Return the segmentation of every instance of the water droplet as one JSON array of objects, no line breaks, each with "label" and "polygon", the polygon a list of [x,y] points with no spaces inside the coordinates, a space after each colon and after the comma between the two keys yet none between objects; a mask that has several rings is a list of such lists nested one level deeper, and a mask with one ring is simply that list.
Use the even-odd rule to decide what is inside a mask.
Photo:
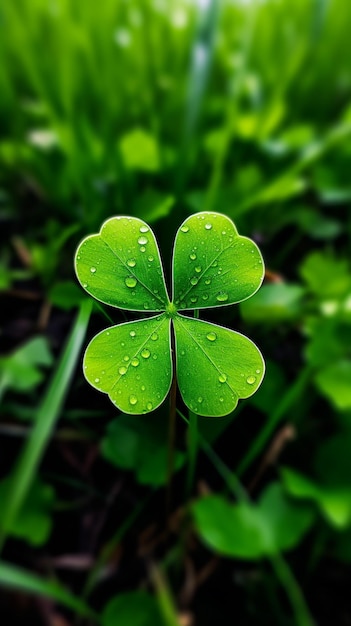
[{"label": "water droplet", "polygon": [[224,229],[222,232],[222,235],[226,235],[226,231]]},{"label": "water droplet", "polygon": [[225,292],[221,292],[216,296],[216,300],[219,302],[226,302],[228,299],[228,294]]},{"label": "water droplet", "polygon": [[249,376],[246,380],[247,383],[251,385],[255,383],[256,381],[256,377],[254,376]]},{"label": "water droplet", "polygon": [[202,298],[204,301],[208,300],[209,297],[208,294],[204,294],[203,293]]},{"label": "water droplet", "polygon": [[180,230],[184,233],[185,233],[189,232],[189,228],[188,226],[184,224],[185,225],[181,226]]},{"label": "water droplet", "polygon": [[203,401],[203,399],[200,395],[197,400],[197,402],[201,404]]},{"label": "water droplet", "polygon": [[143,226],[141,226],[139,230],[140,230],[141,233],[145,233],[148,232],[149,228],[145,225]]},{"label": "water droplet", "polygon": [[132,405],[136,405],[136,404],[138,401],[136,396],[135,395],[131,395],[129,398],[129,403]]},{"label": "water droplet", "polygon": [[140,250],[143,254],[146,250],[145,246],[141,246]]},{"label": "water droplet", "polygon": [[190,254],[189,257],[191,260],[195,260],[197,257],[195,253],[194,252]]},{"label": "water droplet", "polygon": [[123,358],[124,361],[127,362],[131,359],[130,358],[128,355],[125,355]]},{"label": "water droplet", "polygon": [[196,268],[195,266],[195,271],[196,273],[200,273],[202,270],[201,266],[197,266]]},{"label": "water droplet", "polygon": [[219,400],[222,404],[224,400],[224,398],[222,397],[220,397]]},{"label": "water droplet", "polygon": [[148,261],[151,262],[154,260],[154,257],[151,255],[148,256]]},{"label": "water droplet", "polygon": [[130,259],[128,260],[127,261],[127,265],[132,268],[135,267],[136,263],[135,259]]},{"label": "water droplet", "polygon": [[198,282],[198,278],[196,277],[192,277],[194,278],[191,278],[190,282],[193,286],[197,285]]},{"label": "water droplet", "polygon": [[190,300],[193,304],[197,302],[197,298],[198,297],[194,296],[190,298]]},{"label": "water droplet", "polygon": [[110,334],[109,330],[108,332],[107,330],[106,335],[109,336]]},{"label": "water droplet", "polygon": [[134,277],[130,276],[125,279],[125,283],[127,287],[132,288],[136,286],[137,285],[137,281]]},{"label": "water droplet", "polygon": [[96,268],[95,267],[91,267],[90,270],[90,271],[93,275],[96,271]]},{"label": "water droplet", "polygon": [[99,383],[100,382],[100,378],[95,378],[95,383]]},{"label": "water droplet", "polygon": [[149,358],[151,353],[149,352],[151,351],[146,348],[144,348],[141,353],[141,356],[146,359],[148,359]]},{"label": "water droplet", "polygon": [[208,277],[205,281],[205,284],[208,285],[211,283],[211,279],[209,278]]},{"label": "water droplet", "polygon": [[143,246],[147,244],[148,242],[148,240],[146,236],[140,236],[138,239],[138,243]]},{"label": "water droplet", "polygon": [[151,339],[151,340],[156,341],[158,339],[158,335],[155,331],[153,334],[152,332]]},{"label": "water droplet", "polygon": [[180,303],[180,307],[181,309],[185,309],[186,308],[186,304],[184,301]]},{"label": "water droplet", "polygon": [[227,379],[227,376],[224,374],[220,374],[219,378],[218,379],[220,383],[225,383]]},{"label": "water droplet", "polygon": [[210,223],[206,223],[205,225],[205,229],[207,230],[211,230],[212,228],[212,224]]},{"label": "water droplet", "polygon": [[130,337],[134,338],[136,335],[136,333],[133,329],[132,332],[131,330],[129,334],[130,336]]},{"label": "water droplet", "polygon": [[259,374],[260,373],[260,369],[256,369],[256,373]]},{"label": "water droplet", "polygon": [[131,364],[133,367],[137,367],[139,364],[139,359],[135,357],[131,360]]},{"label": "water droplet", "polygon": [[118,371],[120,375],[125,375],[127,371],[127,368],[125,366],[121,366]]},{"label": "water droplet", "polygon": [[180,353],[183,357],[185,355],[185,351],[183,350],[182,349]]},{"label": "water droplet", "polygon": [[149,307],[148,303],[144,303],[143,307],[146,311],[147,309],[148,311]]},{"label": "water droplet", "polygon": [[146,406],[147,406],[147,409],[150,410],[154,407],[153,406],[152,402],[149,401]]},{"label": "water droplet", "polygon": [[215,332],[211,331],[206,335],[206,336],[208,340],[212,342],[216,340],[217,338],[217,336]]},{"label": "water droplet", "polygon": [[142,385],[141,388],[142,391],[145,391],[146,388],[145,385]]},{"label": "water droplet", "polygon": [[88,284],[87,283],[83,283],[83,288],[87,288],[88,286]]},{"label": "water droplet", "polygon": [[219,261],[215,260],[212,265],[213,267],[217,267],[218,263],[218,262]]}]

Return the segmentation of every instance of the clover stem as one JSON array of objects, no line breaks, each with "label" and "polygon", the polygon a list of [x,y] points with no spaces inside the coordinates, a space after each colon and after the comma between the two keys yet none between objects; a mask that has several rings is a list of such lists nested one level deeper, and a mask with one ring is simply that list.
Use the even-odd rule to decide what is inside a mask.
[{"label": "clover stem", "polygon": [[176,373],[175,350],[175,343],[173,325],[171,331],[171,347],[173,366],[173,377],[170,391],[169,406],[169,416],[168,439],[168,450],[167,473],[166,509],[166,521],[169,517],[172,497],[172,481],[174,469],[174,455],[175,445],[176,423],[176,398],[177,386]]},{"label": "clover stem", "polygon": [[[188,453],[188,461],[186,483],[186,497],[189,499],[193,485],[196,469],[199,445],[198,424],[198,415],[190,410],[189,412],[189,424],[187,441]],[[199,309],[194,309],[194,318],[199,320]]]}]

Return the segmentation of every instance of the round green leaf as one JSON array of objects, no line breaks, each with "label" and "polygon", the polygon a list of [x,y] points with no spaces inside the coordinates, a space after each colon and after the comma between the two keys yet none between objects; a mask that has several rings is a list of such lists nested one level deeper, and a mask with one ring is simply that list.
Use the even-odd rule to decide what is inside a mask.
[{"label": "round green leaf", "polygon": [[132,217],[118,216],[107,220],[103,225],[99,234],[90,236],[83,240],[76,253],[75,264],[77,276],[84,289],[94,297],[104,303],[124,309],[139,311],[163,311],[169,301],[165,285],[164,276],[159,251],[155,237],[149,226],[142,220]]},{"label": "round green leaf", "polygon": [[83,366],[85,375],[89,383],[98,390],[107,393],[114,404],[125,413],[134,414],[146,413],[155,409],[163,402],[170,388],[172,377],[172,364],[170,344],[170,321],[165,314],[143,320],[126,323],[111,327],[101,332],[92,339],[85,353]]},{"label": "round green leaf", "polygon": [[265,367],[263,358],[260,352],[253,342],[241,334],[211,323],[176,315],[173,319],[176,341],[177,378],[182,397],[186,405],[193,411],[204,416],[223,416],[231,412],[236,406],[239,398],[246,398],[252,395],[260,385],[264,375]]},{"label": "round green leaf", "polygon": [[174,248],[173,263],[173,302],[178,309],[206,308],[227,305],[239,302],[253,295],[261,285],[264,274],[264,265],[259,249],[253,241],[239,235],[232,221],[224,215],[210,212],[203,212],[194,215],[185,220],[177,232]]}]

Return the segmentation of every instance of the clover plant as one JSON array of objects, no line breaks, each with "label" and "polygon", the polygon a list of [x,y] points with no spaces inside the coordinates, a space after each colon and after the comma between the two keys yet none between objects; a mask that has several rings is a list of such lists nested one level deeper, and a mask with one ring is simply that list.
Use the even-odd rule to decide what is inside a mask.
[{"label": "clover plant", "polygon": [[102,331],[93,338],[86,350],[83,364],[85,376],[93,387],[108,394],[112,402],[125,413],[134,414],[147,413],[155,409],[164,401],[171,387],[174,366],[183,401],[191,411],[204,416],[224,416],[236,407],[239,398],[246,398],[252,395],[260,385],[264,374],[264,363],[261,353],[252,341],[238,332],[182,314],[186,311],[226,306],[247,299],[257,291],[263,279],[264,268],[260,251],[252,240],[239,235],[233,222],[224,215],[211,212],[201,212],[187,218],[179,228],[174,243],[172,275],[172,298],[168,295],[159,250],[154,234],[145,222],[135,217],[119,216],[106,220],[99,233],[85,238],[77,250],[75,263],[78,279],[85,290],[99,301],[121,309],[156,314],[139,320],[119,324]]}]

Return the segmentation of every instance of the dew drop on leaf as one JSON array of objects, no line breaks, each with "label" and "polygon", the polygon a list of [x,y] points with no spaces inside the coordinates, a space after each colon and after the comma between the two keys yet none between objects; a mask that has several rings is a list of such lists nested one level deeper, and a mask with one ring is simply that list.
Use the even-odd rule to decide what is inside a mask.
[{"label": "dew drop on leaf", "polygon": [[131,364],[133,367],[137,367],[139,364],[139,359],[135,357],[131,360]]},{"label": "dew drop on leaf", "polygon": [[130,336],[130,337],[134,338],[136,335],[136,333],[133,329],[132,332],[131,330],[129,334]]},{"label": "dew drop on leaf", "polygon": [[153,407],[152,402],[148,402],[147,405],[146,404],[148,410],[151,410]]},{"label": "dew drop on leaf", "polygon": [[151,339],[152,341],[156,341],[158,339],[158,335],[155,331],[153,334],[152,332]]},{"label": "dew drop on leaf", "polygon": [[146,348],[144,348],[141,353],[141,355],[144,359],[148,359],[149,358],[151,353],[149,352],[151,351]]},{"label": "dew drop on leaf", "polygon": [[204,294],[203,293],[202,298],[204,301],[208,300],[209,297],[208,294]]},{"label": "dew drop on leaf", "polygon": [[99,383],[100,382],[100,378],[95,378],[95,383]]},{"label": "dew drop on leaf", "polygon": [[225,292],[221,292],[216,296],[216,300],[219,302],[226,302],[228,299],[228,294]]},{"label": "dew drop on leaf", "polygon": [[208,340],[212,342],[216,340],[217,336],[215,332],[211,331],[206,335],[206,336]]},{"label": "dew drop on leaf", "polygon": [[220,383],[225,383],[227,379],[227,376],[224,374],[220,374],[219,378],[218,379]]},{"label": "dew drop on leaf", "polygon": [[212,228],[212,224],[210,223],[206,223],[205,225],[205,229],[207,230],[211,230]]},{"label": "dew drop on leaf", "polygon": [[87,283],[83,283],[83,288],[87,288],[88,286],[88,284]]},{"label": "dew drop on leaf", "polygon": [[148,261],[151,262],[154,260],[154,257],[151,255],[148,256]]},{"label": "dew drop on leaf", "polygon": [[141,233],[145,233],[148,232],[149,228],[145,225],[146,226],[141,226],[139,230],[140,230]]},{"label": "dew drop on leaf", "polygon": [[195,260],[197,257],[195,253],[194,252],[190,254],[189,257],[191,260]]},{"label": "dew drop on leaf", "polygon": [[260,369],[256,369],[256,373],[259,374],[260,373]]},{"label": "dew drop on leaf", "polygon": [[127,261],[127,265],[132,268],[135,267],[136,263],[135,259],[130,259],[128,260]]},{"label": "dew drop on leaf", "polygon": [[197,302],[197,298],[198,297],[194,296],[190,298],[191,303],[195,304]]},{"label": "dew drop on leaf", "polygon": [[145,246],[141,246],[140,250],[143,254],[146,250]]},{"label": "dew drop on leaf", "polygon": [[90,270],[90,271],[93,275],[96,271],[96,268],[95,267],[91,267]]},{"label": "dew drop on leaf", "polygon": [[125,355],[123,358],[124,361],[127,362],[131,359],[130,358],[128,355]]},{"label": "dew drop on leaf", "polygon": [[213,267],[217,267],[218,263],[218,262],[219,261],[215,260],[212,265]]},{"label": "dew drop on leaf", "polygon": [[203,399],[200,395],[197,400],[199,404],[200,402],[200,405],[203,401]]},{"label": "dew drop on leaf", "polygon": [[190,282],[193,286],[197,285],[198,282],[198,278],[196,277],[192,277],[194,278],[191,278]]},{"label": "dew drop on leaf", "polygon": [[196,268],[195,266],[195,271],[196,273],[200,273],[202,269],[201,266],[197,266]]},{"label": "dew drop on leaf", "polygon": [[135,395],[131,395],[129,398],[129,403],[132,405],[136,405],[138,401],[136,396]]},{"label": "dew drop on leaf", "polygon": [[254,376],[249,376],[246,380],[247,383],[251,385],[255,383],[256,379],[256,377]]},{"label": "dew drop on leaf", "polygon": [[122,376],[126,374],[127,370],[128,369],[124,366],[121,366],[118,371],[120,372],[118,373]]},{"label": "dew drop on leaf", "polygon": [[208,277],[205,281],[205,284],[208,285],[211,283],[211,279],[209,278]]},{"label": "dew drop on leaf", "polygon": [[220,397],[219,400],[222,404],[224,400],[224,398],[222,397]]},{"label": "dew drop on leaf", "polygon": [[182,225],[184,226],[181,226],[180,230],[184,233],[190,232],[189,231],[189,227],[186,225]]},{"label": "dew drop on leaf", "polygon": [[136,286],[137,285],[137,281],[134,277],[130,276],[125,279],[125,283],[127,287],[132,288]]},{"label": "dew drop on leaf", "polygon": [[138,243],[143,246],[147,244],[148,242],[148,240],[146,236],[140,236],[138,239]]},{"label": "dew drop on leaf", "polygon": [[146,388],[145,385],[142,385],[141,388],[142,391],[145,391]]},{"label": "dew drop on leaf", "polygon": [[158,357],[157,354],[153,354],[152,358],[155,360],[157,360]]}]

